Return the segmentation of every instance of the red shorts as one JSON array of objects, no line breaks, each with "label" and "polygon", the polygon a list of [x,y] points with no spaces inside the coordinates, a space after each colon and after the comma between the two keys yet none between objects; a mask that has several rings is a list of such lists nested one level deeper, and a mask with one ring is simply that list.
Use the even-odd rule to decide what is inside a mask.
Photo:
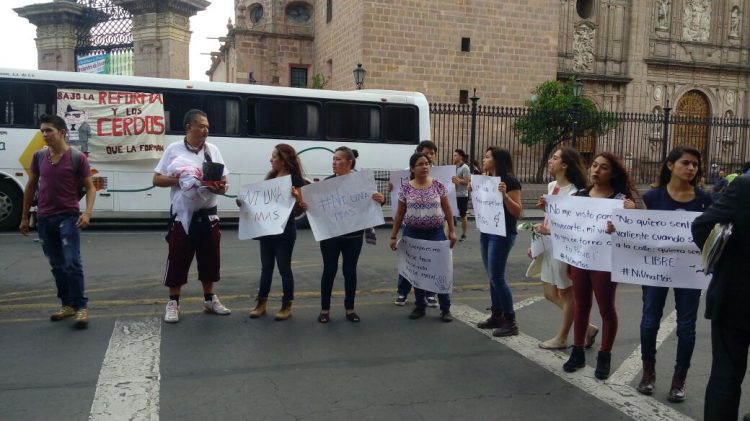
[{"label": "red shorts", "polygon": [[[189,236],[186,234],[181,222],[174,222],[168,237],[169,249],[164,281],[164,285],[168,287],[179,287],[187,283],[188,274],[194,255],[197,259],[198,279],[202,282],[216,282],[220,280],[220,246],[221,230],[219,220],[207,222],[211,226],[201,229],[200,223],[192,223]],[[201,218],[209,218],[205,216]]]}]

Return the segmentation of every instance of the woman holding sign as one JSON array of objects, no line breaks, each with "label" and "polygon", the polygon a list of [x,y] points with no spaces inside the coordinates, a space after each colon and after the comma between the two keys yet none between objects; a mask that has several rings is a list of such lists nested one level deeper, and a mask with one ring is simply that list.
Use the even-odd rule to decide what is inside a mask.
[{"label": "woman holding sign", "polygon": [[[560,308],[562,317],[559,328],[555,337],[539,344],[539,348],[553,350],[567,349],[568,343],[568,335],[573,323],[573,299],[571,287],[572,283],[567,273],[568,265],[554,258],[551,250],[546,250],[534,258],[527,271],[527,277],[539,277],[543,282],[543,290],[545,298]],[[555,180],[548,184],[548,195],[573,195],[582,189],[586,188],[588,183],[583,163],[580,154],[574,149],[570,147],[563,147],[554,152],[548,161],[548,171],[555,176]],[[584,346],[589,349],[593,344],[599,329],[593,325],[589,325]],[[535,235],[550,235],[549,221],[546,217],[543,223],[534,225]],[[537,207],[545,210],[546,204],[543,195],[537,203]],[[531,258],[531,248],[527,252]]]},{"label": "woman holding sign", "polygon": [[[662,165],[657,186],[644,194],[643,199],[648,210],[679,210],[697,212],[702,212],[712,204],[711,196],[698,187],[697,183],[701,176],[701,155],[698,150],[690,147],[678,146],[671,151]],[[675,304],[677,316],[677,347],[676,364],[670,390],[667,399],[673,402],[681,402],[685,400],[684,384],[695,344],[695,328],[701,293],[701,289],[674,288]],[[641,354],[643,365],[643,375],[637,389],[641,394],[652,395],[656,378],[655,371],[656,342],[665,303],[669,288],[643,285],[642,290],[643,310],[640,328]]]},{"label": "woman holding sign", "polygon": [[[430,159],[422,152],[417,152],[410,157],[410,165],[411,179],[408,184],[404,184],[399,192],[398,206],[393,222],[390,245],[391,249],[395,251],[397,247],[397,235],[403,223],[403,236],[421,240],[436,241],[446,241],[443,225],[445,220],[448,225],[448,235],[451,249],[457,241],[452,213],[448,200],[446,187],[440,182],[429,176],[431,163]],[[415,287],[415,308],[410,315],[410,319],[418,319],[424,316],[427,304],[425,298],[425,291]],[[438,294],[439,305],[441,312],[440,320],[444,322],[450,322],[454,319],[450,313],[450,296],[446,294]],[[399,283],[408,281],[399,274]]]},{"label": "woman holding sign", "polygon": [[507,150],[496,147],[491,147],[486,150],[483,162],[483,169],[488,175],[501,178],[498,188],[503,198],[504,222],[506,229],[506,237],[480,232],[481,257],[490,281],[491,311],[490,317],[484,321],[478,323],[478,328],[489,329],[494,328],[493,336],[501,337],[518,335],[519,331],[515,318],[512,294],[505,278],[507,260],[517,234],[516,227],[517,219],[521,217],[523,211],[521,201],[521,184],[513,174],[513,164],[511,155]]},{"label": "woman holding sign", "polygon": [[[568,274],[572,281],[574,297],[574,345],[570,358],[562,367],[567,372],[573,372],[585,366],[584,346],[588,329],[592,300],[592,291],[596,298],[602,320],[602,338],[595,371],[595,377],[601,380],[608,379],[610,372],[611,351],[618,328],[618,321],[615,304],[616,283],[611,281],[611,272],[581,269],[574,266],[569,266]],[[636,208],[633,200],[635,189],[622,161],[612,153],[602,152],[595,157],[589,170],[592,186],[578,192],[575,196],[624,200],[624,207],[628,209]]]},{"label": "woman holding sign", "polygon": [[[363,242],[364,230],[354,232],[320,241],[320,247],[323,259],[323,272],[321,280],[321,309],[318,319],[319,323],[328,323],[330,319],[330,303],[334,279],[337,272],[339,255],[342,255],[342,267],[345,283],[345,298],[344,303],[347,320],[355,323],[360,321],[360,317],[354,311],[354,303],[357,281],[357,265]],[[333,158],[332,167],[334,174],[325,179],[350,174],[354,169],[358,155],[357,151],[343,146],[336,149]],[[380,192],[374,192],[371,199],[382,205],[385,201],[385,197]],[[307,204],[302,200],[300,204],[303,209],[307,211]]]},{"label": "woman holding sign", "polygon": [[[266,313],[267,301],[271,286],[275,262],[277,264],[282,281],[283,296],[281,309],[275,314],[275,320],[282,321],[291,317],[291,310],[294,291],[294,280],[291,268],[292,253],[296,240],[296,228],[293,210],[289,217],[283,233],[259,237],[260,243],[261,273],[256,305],[249,313],[249,318],[258,318]],[[274,147],[270,161],[271,169],[265,179],[267,180],[283,176],[290,175],[292,180],[292,193],[299,204],[301,198],[300,189],[305,183],[302,173],[302,166],[294,148],[287,144],[279,144]]]}]

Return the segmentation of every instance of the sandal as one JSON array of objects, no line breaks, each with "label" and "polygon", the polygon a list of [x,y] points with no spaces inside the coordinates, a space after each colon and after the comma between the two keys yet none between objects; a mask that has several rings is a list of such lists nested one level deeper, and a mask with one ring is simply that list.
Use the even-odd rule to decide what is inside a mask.
[{"label": "sandal", "polygon": [[357,323],[360,322],[360,317],[354,312],[350,313],[347,313],[345,318],[351,322]]},{"label": "sandal", "polygon": [[592,348],[595,342],[596,337],[599,332],[598,328],[594,326],[590,326],[587,330],[586,339],[585,338],[584,349],[588,349]]},{"label": "sandal", "polygon": [[563,350],[568,348],[567,344],[561,344],[552,339],[547,341],[539,343],[539,348],[547,350]]},{"label": "sandal", "polygon": [[329,313],[325,313],[321,312],[318,317],[318,322],[324,324],[329,322],[330,320]]}]

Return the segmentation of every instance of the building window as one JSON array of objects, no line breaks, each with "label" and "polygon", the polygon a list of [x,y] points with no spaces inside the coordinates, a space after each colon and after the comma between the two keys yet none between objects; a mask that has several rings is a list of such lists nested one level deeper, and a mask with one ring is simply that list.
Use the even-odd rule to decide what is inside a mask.
[{"label": "building window", "polygon": [[576,0],[576,9],[577,13],[581,19],[588,19],[592,16],[593,12],[593,0]]},{"label": "building window", "polygon": [[468,90],[460,90],[459,93],[459,104],[468,104]]},{"label": "building window", "polygon": [[468,37],[463,37],[461,40],[461,51],[464,52],[470,52],[470,38]]},{"label": "building window", "polygon": [[290,87],[307,88],[307,72],[308,72],[307,68],[292,67],[290,77]]},{"label": "building window", "polygon": [[326,22],[329,23],[332,21],[332,12],[333,14],[332,7],[332,0],[327,0],[326,5]]},{"label": "building window", "polygon": [[310,19],[312,15],[312,7],[308,3],[302,2],[296,2],[288,5],[286,9],[286,14],[288,19],[296,23],[307,23]]},{"label": "building window", "polygon": [[257,23],[263,18],[264,12],[263,6],[260,4],[256,3],[250,7],[249,13],[250,19],[253,24]]}]

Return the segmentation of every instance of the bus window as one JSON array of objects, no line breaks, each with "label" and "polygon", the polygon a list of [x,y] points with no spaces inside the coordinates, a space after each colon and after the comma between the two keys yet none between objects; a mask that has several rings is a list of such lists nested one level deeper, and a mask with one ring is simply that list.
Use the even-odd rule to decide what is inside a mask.
[{"label": "bus window", "polygon": [[385,110],[385,129],[386,141],[389,143],[398,143],[417,144],[419,141],[419,134],[418,130],[419,118],[417,109],[412,107],[407,107],[387,106]]},{"label": "bus window", "polygon": [[247,101],[247,117],[246,115],[247,120],[246,124],[247,134],[251,136],[255,136],[258,134],[257,127],[256,118],[257,120],[256,111],[256,101],[252,99]]},{"label": "bus window", "polygon": [[30,123],[26,111],[25,113],[26,103],[26,86],[24,85],[5,82],[0,82],[0,124],[7,125],[21,125]]},{"label": "bus window", "polygon": [[[202,103],[201,96],[196,94],[191,94],[183,95],[168,93],[164,93],[164,110],[166,125],[166,132],[169,134],[180,133],[184,133],[185,129],[183,125],[183,119],[187,111],[191,109],[201,109]],[[209,116],[209,122],[211,122],[210,115]]]},{"label": "bus window", "polygon": [[53,85],[30,85],[29,88],[28,97],[32,107],[31,112],[31,120],[30,124],[35,125],[43,114],[56,114],[56,96],[57,88]]},{"label": "bus window", "polygon": [[363,105],[348,103],[326,103],[328,129],[327,136],[330,139],[345,139],[363,141],[380,141],[380,111],[379,107],[370,105]]},{"label": "bus window", "polygon": [[274,137],[319,138],[319,127],[320,105],[316,103],[297,100],[275,99],[262,99],[257,101],[258,134],[265,136]]},{"label": "bus window", "polygon": [[207,96],[205,99],[203,108],[197,107],[207,113],[210,126],[210,132],[214,134],[227,135],[239,135],[239,100],[235,98],[219,96]]}]

